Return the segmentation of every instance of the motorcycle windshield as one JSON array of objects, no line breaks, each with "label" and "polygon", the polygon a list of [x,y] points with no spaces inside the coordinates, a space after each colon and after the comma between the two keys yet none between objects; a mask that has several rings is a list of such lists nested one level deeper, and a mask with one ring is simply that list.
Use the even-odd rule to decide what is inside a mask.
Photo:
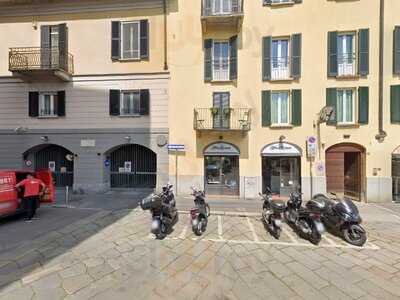
[{"label": "motorcycle windshield", "polygon": [[346,214],[351,216],[354,218],[358,218],[359,216],[359,212],[357,207],[354,203],[354,202],[348,199],[344,199],[338,203],[337,204],[335,208],[337,211],[337,212]]}]

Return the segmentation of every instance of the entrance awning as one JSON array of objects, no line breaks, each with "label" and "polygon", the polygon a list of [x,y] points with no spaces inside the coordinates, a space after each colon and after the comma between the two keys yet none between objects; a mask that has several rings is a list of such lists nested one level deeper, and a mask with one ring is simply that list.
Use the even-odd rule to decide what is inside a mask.
[{"label": "entrance awning", "polygon": [[231,144],[223,142],[219,142],[210,145],[205,148],[204,153],[205,156],[239,156],[240,154],[240,150],[235,146]]},{"label": "entrance awning", "polygon": [[301,150],[300,148],[294,145],[287,143],[278,143],[280,142],[276,143],[270,144],[264,147],[261,153],[262,156],[269,157],[276,157],[280,156],[293,157],[297,157],[302,155]]}]

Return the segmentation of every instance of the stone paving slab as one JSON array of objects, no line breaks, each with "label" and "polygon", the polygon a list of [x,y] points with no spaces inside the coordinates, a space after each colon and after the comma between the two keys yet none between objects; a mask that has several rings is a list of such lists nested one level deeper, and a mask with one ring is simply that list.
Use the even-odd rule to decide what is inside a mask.
[{"label": "stone paving slab", "polygon": [[[99,211],[59,229],[48,232],[37,239],[28,248],[25,244],[11,250],[0,253],[0,300],[16,299],[192,299],[390,299],[400,299],[400,223],[395,216],[386,220],[381,214],[369,219],[364,224],[369,234],[369,241],[365,248],[351,247],[337,237],[327,234],[319,246],[315,246],[300,238],[285,224],[281,240],[275,240],[265,230],[257,214],[229,213],[225,212],[211,215],[206,233],[200,238],[192,233],[188,213],[181,214],[179,222],[170,236],[163,240],[156,240],[149,232],[151,220],[149,213],[136,209],[126,209],[118,211]],[[387,213],[384,209],[376,213],[376,207],[364,205],[363,212],[370,215]]]}]

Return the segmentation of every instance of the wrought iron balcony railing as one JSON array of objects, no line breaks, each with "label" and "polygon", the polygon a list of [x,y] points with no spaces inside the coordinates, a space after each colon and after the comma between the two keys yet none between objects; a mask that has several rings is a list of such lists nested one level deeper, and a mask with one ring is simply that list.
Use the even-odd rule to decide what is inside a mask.
[{"label": "wrought iron balcony railing", "polygon": [[290,57],[272,57],[271,60],[271,79],[274,80],[280,80],[289,79],[290,77]]},{"label": "wrought iron balcony railing", "polygon": [[9,70],[12,72],[41,71],[63,71],[70,75],[74,73],[74,69],[73,56],[69,53],[64,53],[58,48],[27,47],[22,48],[10,48],[9,53]]},{"label": "wrought iron balcony railing", "polygon": [[338,62],[338,76],[352,76],[356,75],[356,54],[354,53],[346,53],[344,54],[338,54],[337,60]]},{"label": "wrought iron balcony railing", "polygon": [[243,0],[202,0],[202,17],[221,16],[243,15]]},{"label": "wrought iron balcony railing", "polygon": [[211,108],[196,108],[194,111],[194,130],[204,130],[227,131],[231,130],[244,131],[249,131],[251,128],[251,109],[247,108],[218,108],[215,107]]}]

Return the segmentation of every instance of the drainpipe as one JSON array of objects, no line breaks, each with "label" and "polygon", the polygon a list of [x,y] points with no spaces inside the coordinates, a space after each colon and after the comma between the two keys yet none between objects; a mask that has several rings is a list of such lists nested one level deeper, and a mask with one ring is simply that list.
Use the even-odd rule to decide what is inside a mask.
[{"label": "drainpipe", "polygon": [[168,56],[167,47],[168,46],[167,39],[167,0],[163,0],[163,4],[164,22],[164,70],[168,70],[168,61],[167,54]]},{"label": "drainpipe", "polygon": [[385,23],[384,14],[385,13],[384,6],[384,0],[380,0],[380,5],[379,28],[379,133],[375,137],[378,142],[383,142],[387,135],[384,129],[383,121],[384,123],[383,114],[383,101],[384,101],[383,97],[384,63],[384,27]]}]

